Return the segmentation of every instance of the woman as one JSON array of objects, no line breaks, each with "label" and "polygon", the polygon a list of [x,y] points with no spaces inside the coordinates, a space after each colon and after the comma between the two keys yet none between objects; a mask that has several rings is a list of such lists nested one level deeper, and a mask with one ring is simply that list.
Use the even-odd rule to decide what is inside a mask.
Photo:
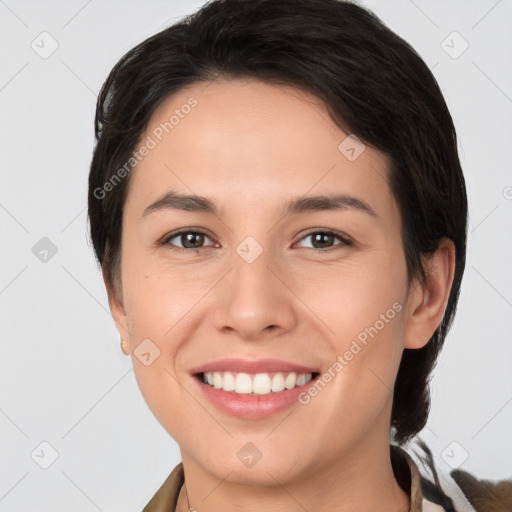
[{"label": "woman", "polygon": [[89,213],[91,234],[124,352],[131,355],[138,385],[156,418],[180,446],[182,460],[146,507],[144,511],[312,510],[410,512],[454,510],[439,485],[428,484],[407,452],[401,448],[426,425],[429,407],[428,379],[454,316],[465,263],[467,200],[452,120],[435,78],[416,52],[369,11],[352,3],[333,0],[220,0],[206,4],[199,12],[140,43],[116,64],[99,94],[96,116],[96,144],[89,179]]}]

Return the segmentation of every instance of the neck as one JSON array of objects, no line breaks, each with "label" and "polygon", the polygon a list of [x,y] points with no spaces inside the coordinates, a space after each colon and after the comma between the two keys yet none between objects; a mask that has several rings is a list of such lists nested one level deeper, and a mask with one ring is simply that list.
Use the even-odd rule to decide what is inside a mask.
[{"label": "neck", "polygon": [[[297,478],[280,482],[273,478],[274,485],[265,485],[241,484],[229,480],[229,468],[221,478],[209,473],[183,452],[182,454],[186,488],[182,488],[178,500],[176,512],[187,512],[190,506],[199,512],[216,512],[220,510],[224,512],[254,512],[263,510],[285,512],[304,512],[304,510],[314,510],[318,512],[352,512],[356,510],[363,512],[410,512],[410,499],[408,494],[402,490],[395,478],[391,464],[388,441],[378,444],[378,449],[370,445],[354,447],[342,457],[338,457],[319,467],[306,467]],[[187,493],[189,500],[187,505]]]}]

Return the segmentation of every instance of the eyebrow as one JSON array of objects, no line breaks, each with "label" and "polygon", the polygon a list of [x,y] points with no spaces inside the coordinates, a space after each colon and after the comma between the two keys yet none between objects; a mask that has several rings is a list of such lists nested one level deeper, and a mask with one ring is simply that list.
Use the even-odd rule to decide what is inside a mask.
[{"label": "eyebrow", "polygon": [[[345,194],[325,194],[323,195],[309,196],[296,198],[289,200],[284,206],[282,210],[283,215],[292,214],[298,214],[316,211],[345,210],[353,210],[360,211],[374,217],[378,217],[374,210],[365,202],[361,199]],[[144,211],[142,217],[146,216],[153,212],[162,210],[171,209],[219,215],[219,210],[214,202],[207,197],[195,195],[185,195],[170,191],[149,205]]]}]

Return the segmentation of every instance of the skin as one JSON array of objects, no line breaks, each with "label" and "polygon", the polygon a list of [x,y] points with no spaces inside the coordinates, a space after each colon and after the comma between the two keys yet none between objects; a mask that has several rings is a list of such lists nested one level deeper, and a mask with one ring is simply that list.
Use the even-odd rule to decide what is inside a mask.
[{"label": "skin", "polygon": [[[349,161],[337,148],[348,134],[335,125],[318,98],[294,88],[238,79],[196,84],[166,99],[155,112],[141,141],[192,97],[199,103],[133,170],[124,210],[119,291],[106,282],[113,317],[131,355],[138,384],[153,414],[180,446],[190,504],[200,512],[227,511],[354,511],[409,511],[410,499],[394,479],[389,452],[389,435],[393,388],[403,349],[424,347],[442,320],[453,278],[454,244],[445,238],[428,263],[430,271],[426,284],[408,283],[398,208],[388,184],[389,161],[384,154],[368,146],[355,161]],[[277,358],[327,371],[363,329],[373,325],[396,301],[404,307],[306,406],[298,403],[280,413],[261,420],[240,419],[221,412],[203,396],[189,372],[195,366],[224,357]],[[288,199],[336,191],[363,199],[378,216],[351,209],[282,215],[280,209]],[[220,215],[164,209],[142,216],[145,208],[169,190],[210,197],[218,205]],[[186,227],[207,232],[201,249],[180,252],[187,240],[179,236],[160,246],[156,241]],[[256,239],[264,252],[250,265],[236,253],[237,246],[249,235]],[[147,367],[133,354],[136,347],[147,337],[160,349],[160,356]],[[315,247],[309,228],[338,231],[354,240],[351,246],[334,237]],[[249,441],[263,454],[251,469],[241,463],[236,454]],[[187,511],[186,494],[180,493],[177,511]]]}]

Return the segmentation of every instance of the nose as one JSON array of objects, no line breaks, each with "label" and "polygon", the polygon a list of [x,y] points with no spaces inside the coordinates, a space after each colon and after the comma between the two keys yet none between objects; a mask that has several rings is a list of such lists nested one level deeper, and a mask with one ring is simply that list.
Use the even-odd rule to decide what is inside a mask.
[{"label": "nose", "polygon": [[273,259],[269,251],[264,250],[255,260],[250,263],[235,253],[232,258],[233,268],[219,285],[218,295],[215,300],[214,323],[216,328],[226,334],[230,334],[244,340],[255,341],[278,335],[293,329],[297,321],[297,310],[296,306],[297,298],[285,282],[289,276],[285,266]]}]

